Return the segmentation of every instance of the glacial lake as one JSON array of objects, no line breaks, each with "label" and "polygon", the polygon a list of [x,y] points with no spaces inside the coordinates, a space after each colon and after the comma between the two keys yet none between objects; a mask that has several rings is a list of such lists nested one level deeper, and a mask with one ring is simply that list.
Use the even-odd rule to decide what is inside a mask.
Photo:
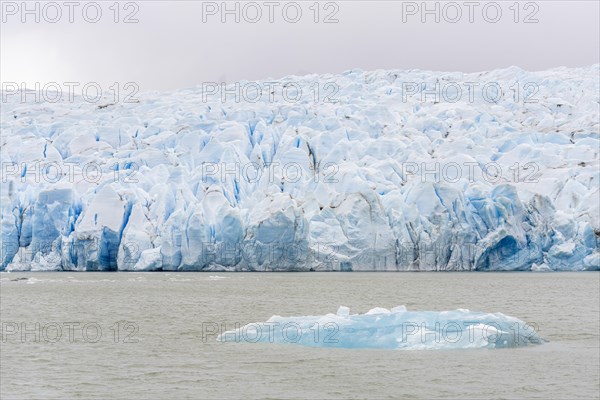
[{"label": "glacial lake", "polygon": [[[600,391],[600,272],[530,273],[213,273],[122,273],[64,272],[60,273],[0,273],[0,317],[2,323],[0,397],[8,399],[50,398],[147,399],[189,398],[226,399],[281,398],[285,399],[336,398],[532,398],[547,399],[598,398]],[[349,306],[352,313],[363,313],[372,308],[404,305],[410,310],[440,310],[469,309],[473,311],[500,312],[529,322],[548,343],[520,348],[498,349],[414,351],[316,348],[282,344],[215,341],[218,331],[257,321],[265,321],[273,315],[296,316],[335,313],[339,305]]]}]

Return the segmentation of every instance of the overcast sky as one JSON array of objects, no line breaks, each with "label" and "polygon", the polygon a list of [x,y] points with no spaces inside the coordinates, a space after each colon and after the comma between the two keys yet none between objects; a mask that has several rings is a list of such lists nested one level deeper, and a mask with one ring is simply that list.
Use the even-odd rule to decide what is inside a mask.
[{"label": "overcast sky", "polygon": [[[341,72],[350,68],[373,69],[424,69],[472,72],[516,65],[528,70],[537,70],[560,66],[583,66],[600,62],[599,1],[552,1],[520,2],[517,15],[514,1],[474,2],[474,6],[465,6],[463,0],[450,5],[439,1],[439,23],[435,14],[422,15],[422,2],[382,1],[320,1],[318,16],[312,1],[298,1],[302,15],[297,17],[297,6],[286,0],[270,7],[262,0],[248,6],[245,1],[238,4],[240,22],[235,21],[236,14],[221,15],[221,2],[185,1],[152,1],[120,2],[118,17],[110,7],[115,1],[99,2],[102,14],[96,24],[96,7],[83,0],[72,9],[74,22],[69,22],[69,9],[61,0],[48,7],[44,1],[38,4],[40,22],[35,22],[36,2],[27,3],[33,14],[25,14],[20,2],[2,1],[0,73],[2,82],[94,82],[108,86],[112,82],[136,82],[142,90],[169,90],[209,82],[265,79],[294,74]],[[129,14],[138,23],[122,23]],[[428,8],[435,10],[436,2],[427,2]],[[228,8],[235,9],[235,2],[228,2]],[[274,21],[269,23],[269,10]],[[323,23],[327,16],[331,23]],[[59,19],[56,4],[61,14]]]}]

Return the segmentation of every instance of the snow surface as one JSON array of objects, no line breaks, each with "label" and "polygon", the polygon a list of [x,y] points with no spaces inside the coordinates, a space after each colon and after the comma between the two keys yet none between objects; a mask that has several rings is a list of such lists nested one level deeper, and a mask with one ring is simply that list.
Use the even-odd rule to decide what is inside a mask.
[{"label": "snow surface", "polygon": [[285,343],[316,347],[396,349],[404,350],[464,349],[473,348],[501,348],[525,346],[545,343],[544,339],[539,336],[533,327],[516,318],[497,313],[471,312],[465,309],[437,312],[431,311],[415,312],[407,311],[403,305],[391,309],[375,308],[364,314],[350,314],[349,308],[341,306],[336,314],[329,314],[321,316],[286,317],[274,316],[264,323],[253,323],[223,333],[217,337],[218,341],[226,342],[265,343]]},{"label": "snow surface", "polygon": [[[1,194],[1,270],[255,270],[532,270],[599,270],[600,203],[598,65],[583,68],[528,72],[515,67],[478,74],[438,73],[423,71],[351,71],[338,75],[315,75],[282,78],[277,84],[293,83],[304,87],[300,101],[264,95],[255,102],[208,96],[202,86],[166,93],[139,94],[137,103],[102,101],[22,102],[19,96],[3,96],[1,131],[2,185]],[[451,93],[437,101],[406,82],[426,83],[425,90],[440,82],[479,83],[472,102],[466,92],[455,102]],[[495,102],[481,96],[480,88],[491,81],[504,89],[504,96]],[[308,89],[317,82],[322,92],[328,83],[340,89],[330,98]]]}]

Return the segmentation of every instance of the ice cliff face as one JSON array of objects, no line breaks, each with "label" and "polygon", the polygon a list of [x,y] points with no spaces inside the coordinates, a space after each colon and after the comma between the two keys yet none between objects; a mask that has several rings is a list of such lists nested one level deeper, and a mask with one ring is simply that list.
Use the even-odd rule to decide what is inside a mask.
[{"label": "ice cliff face", "polygon": [[247,83],[223,89],[211,84],[169,93],[145,93],[134,103],[90,102],[77,97],[74,101],[22,101],[20,94],[3,93],[1,132],[2,183],[1,196],[2,270],[371,270],[599,270],[599,240],[600,232],[598,84],[599,65],[585,68],[527,72],[514,67],[482,74],[436,73],[420,71],[352,71],[339,75],[288,77],[274,83]]}]

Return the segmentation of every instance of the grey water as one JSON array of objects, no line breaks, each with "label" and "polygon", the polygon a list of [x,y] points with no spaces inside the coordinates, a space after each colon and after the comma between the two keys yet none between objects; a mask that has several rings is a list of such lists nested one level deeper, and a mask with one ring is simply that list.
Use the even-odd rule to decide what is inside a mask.
[{"label": "grey water", "polygon": [[[0,354],[0,398],[5,399],[55,398],[144,399],[198,398],[202,399],[307,398],[477,398],[496,399],[529,398],[550,399],[599,398],[600,388],[600,273],[582,273],[115,273],[0,273],[0,317],[3,327]],[[267,319],[273,315],[291,316],[335,313],[339,305],[347,305],[354,314],[376,307],[389,308],[404,304],[410,310],[451,310],[464,307],[473,311],[500,312],[529,322],[549,342],[539,346],[505,349],[404,351],[313,348],[281,344],[216,342],[215,325],[220,330]]]}]

